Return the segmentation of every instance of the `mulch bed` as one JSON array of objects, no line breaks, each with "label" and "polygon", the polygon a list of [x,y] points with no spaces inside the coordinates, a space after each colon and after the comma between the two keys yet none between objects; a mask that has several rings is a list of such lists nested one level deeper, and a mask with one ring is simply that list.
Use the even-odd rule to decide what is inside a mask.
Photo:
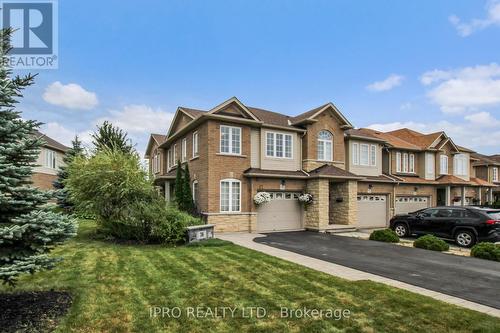
[{"label": "mulch bed", "polygon": [[0,332],[51,332],[56,328],[59,318],[66,314],[72,303],[72,297],[67,291],[49,291],[26,292],[14,293],[4,293],[0,294]]}]

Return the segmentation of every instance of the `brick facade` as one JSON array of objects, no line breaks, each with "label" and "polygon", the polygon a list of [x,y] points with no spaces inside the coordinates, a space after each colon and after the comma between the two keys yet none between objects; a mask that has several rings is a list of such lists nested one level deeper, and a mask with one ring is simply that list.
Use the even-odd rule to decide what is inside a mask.
[{"label": "brick facade", "polygon": [[37,187],[41,189],[48,190],[54,190],[53,183],[57,178],[57,176],[55,175],[42,173],[38,173],[34,172],[31,179],[34,187]]}]

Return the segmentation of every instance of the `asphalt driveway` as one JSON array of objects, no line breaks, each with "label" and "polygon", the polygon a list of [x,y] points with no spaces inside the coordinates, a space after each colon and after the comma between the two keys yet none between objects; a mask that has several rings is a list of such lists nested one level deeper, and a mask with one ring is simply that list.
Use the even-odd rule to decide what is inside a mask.
[{"label": "asphalt driveway", "polygon": [[396,280],[500,309],[500,262],[495,262],[474,258],[458,256],[379,242],[313,232],[299,231],[267,234],[266,237],[258,237],[254,241],[263,244],[356,269]]}]

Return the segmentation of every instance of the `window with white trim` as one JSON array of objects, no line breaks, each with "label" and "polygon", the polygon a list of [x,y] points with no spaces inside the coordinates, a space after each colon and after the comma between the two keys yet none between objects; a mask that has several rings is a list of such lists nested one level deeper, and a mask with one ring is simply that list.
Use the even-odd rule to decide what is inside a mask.
[{"label": "window with white trim", "polygon": [[192,148],[193,154],[193,158],[198,156],[199,155],[198,144],[198,139],[199,137],[198,132],[194,132],[193,135],[193,143]]},{"label": "window with white trim", "polygon": [[321,161],[333,161],[333,136],[330,132],[326,130],[323,130],[318,133],[317,152],[317,159]]},{"label": "window with white trim", "polygon": [[198,199],[198,180],[194,180],[192,184],[192,194],[194,203],[197,204]]},{"label": "window with white trim", "polygon": [[153,157],[152,165],[152,169],[153,173],[158,173],[160,170],[160,154],[159,152],[155,150]]},{"label": "window with white trim", "polygon": [[375,145],[371,145],[370,148],[370,166],[376,166],[376,164],[377,156],[376,158],[377,153],[376,148],[377,146]]},{"label": "window with white trim", "polygon": [[184,138],[182,141],[181,150],[182,158],[182,162],[185,162],[187,159],[187,138]]},{"label": "window with white trim", "polygon": [[400,172],[402,171],[401,168],[401,152],[396,152],[396,172]]},{"label": "window with white trim", "polygon": [[241,155],[241,127],[236,127],[221,125],[220,128],[220,153],[228,154]]},{"label": "window with white trim", "polygon": [[266,157],[291,158],[292,158],[293,139],[291,134],[278,133],[274,132],[266,132]]},{"label": "window with white trim", "polygon": [[177,144],[174,144],[173,149],[173,166],[177,164]]},{"label": "window with white trim", "polygon": [[408,171],[408,153],[403,153],[402,166],[402,172],[407,173]]},{"label": "window with white trim", "polygon": [[409,156],[409,173],[415,173],[415,157],[413,153],[410,153]]},{"label": "window with white trim", "polygon": [[359,165],[359,144],[357,143],[352,143],[352,161],[353,165]]},{"label": "window with white trim", "polygon": [[440,174],[448,174],[448,156],[444,155],[440,155]]},{"label": "window with white trim", "polygon": [[455,155],[454,156],[454,173],[455,175],[464,176],[468,175],[468,164],[469,160],[466,154],[457,154]]},{"label": "window with white trim", "polygon": [[369,165],[369,145],[367,144],[360,144],[360,165],[367,166]]},{"label": "window with white trim", "polygon": [[167,152],[167,169],[169,170],[172,166],[173,165],[172,160],[172,150],[170,147],[169,150]]},{"label": "window with white trim", "polygon": [[220,183],[220,212],[240,212],[241,192],[241,181],[234,179],[223,179]]},{"label": "window with white trim", "polygon": [[52,150],[46,149],[45,152],[45,165],[47,168],[56,169],[56,152]]},{"label": "window with white trim", "polygon": [[492,181],[494,182],[498,182],[499,179],[498,174],[498,167],[493,167],[492,172]]}]

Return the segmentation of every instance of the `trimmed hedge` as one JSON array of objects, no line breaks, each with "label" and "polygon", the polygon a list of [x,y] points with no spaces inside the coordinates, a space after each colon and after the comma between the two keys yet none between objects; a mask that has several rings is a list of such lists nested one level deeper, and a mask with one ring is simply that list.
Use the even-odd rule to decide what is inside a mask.
[{"label": "trimmed hedge", "polygon": [[483,243],[479,243],[472,247],[471,252],[471,256],[474,257],[483,259],[496,261],[500,261],[500,246],[498,245],[493,244],[495,243],[481,242]]},{"label": "trimmed hedge", "polygon": [[449,249],[449,244],[433,235],[426,235],[421,237],[414,241],[414,247],[419,248],[426,249],[434,251],[448,251]]},{"label": "trimmed hedge", "polygon": [[371,233],[369,239],[371,240],[384,242],[397,243],[399,242],[399,238],[395,232],[393,230],[389,229],[385,229],[381,230],[376,230]]}]

